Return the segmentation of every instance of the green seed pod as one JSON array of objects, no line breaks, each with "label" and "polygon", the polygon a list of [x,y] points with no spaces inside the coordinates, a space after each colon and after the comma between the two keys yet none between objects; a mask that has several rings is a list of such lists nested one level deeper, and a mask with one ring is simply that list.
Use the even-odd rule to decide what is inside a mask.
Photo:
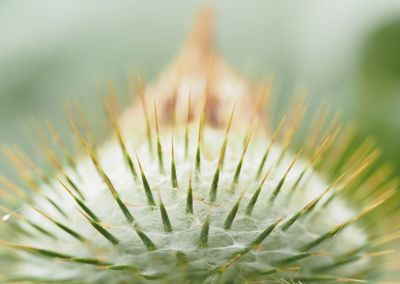
[{"label": "green seed pod", "polygon": [[298,99],[282,118],[276,129],[268,130],[262,116],[270,89],[268,84],[260,95],[238,76],[232,73],[212,49],[209,12],[205,12],[173,65],[163,73],[158,83],[146,89],[141,82],[140,100],[122,114],[118,114],[114,104],[106,103],[109,120],[114,131],[113,137],[99,147],[86,126],[80,127],[75,117],[71,115],[71,126],[85,155],[79,157],[69,152],[53,128],[49,128],[56,145],[48,148],[46,153],[58,173],[50,178],[17,149],[5,152],[34,194],[30,198],[15,185],[3,178],[1,184],[27,205],[16,213],[0,206],[3,213],[0,278],[1,282],[40,283],[248,283],[256,282],[281,283],[361,282],[385,279],[399,262],[392,253],[400,232],[394,220],[400,215],[395,199],[397,184],[387,167],[377,164],[377,152],[368,140],[357,148],[353,147],[351,131],[338,125],[336,120],[325,121],[322,114],[316,116],[304,141],[296,148],[294,137],[300,127],[305,108],[303,101]]}]

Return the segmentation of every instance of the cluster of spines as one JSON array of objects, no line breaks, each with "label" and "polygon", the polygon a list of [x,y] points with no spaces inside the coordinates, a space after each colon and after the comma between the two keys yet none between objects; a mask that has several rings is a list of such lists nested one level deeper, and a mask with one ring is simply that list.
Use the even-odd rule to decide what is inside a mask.
[{"label": "cluster of spines", "polygon": [[[241,257],[259,246],[272,232],[279,225],[283,231],[288,230],[298,219],[315,214],[330,202],[336,195],[344,193],[364,208],[355,216],[329,230],[301,248],[299,253],[283,259],[276,263],[276,267],[262,273],[265,277],[292,268],[292,264],[302,259],[320,255],[312,250],[321,243],[336,236],[345,228],[358,220],[378,207],[383,203],[393,199],[398,182],[388,178],[389,174],[386,168],[380,168],[371,174],[371,166],[376,160],[378,155],[368,140],[346,158],[345,151],[350,147],[352,136],[338,126],[335,119],[328,127],[328,133],[320,134],[322,127],[320,121],[323,115],[318,115],[315,120],[319,123],[312,128],[307,143],[299,150],[273,190],[269,200],[271,206],[279,194],[288,174],[300,155],[310,155],[310,162],[299,175],[290,191],[289,198],[306,176],[305,174],[312,166],[326,173],[334,172],[333,181],[328,188],[293,215],[283,217],[268,226],[244,248],[235,253],[223,264],[210,271],[210,275],[220,276],[234,263],[239,261]],[[140,227],[100,163],[97,156],[97,146],[81,112],[77,108],[87,139],[70,114],[70,123],[75,135],[91,159],[99,175],[102,179],[126,220],[148,250],[157,250],[157,246]],[[294,136],[299,127],[305,108],[297,103],[289,115],[284,115],[272,136],[271,142],[260,160],[255,177],[259,184],[244,210],[246,215],[251,215],[271,170],[265,171],[265,163],[275,140],[282,139],[282,153],[276,162],[278,166],[289,149]],[[158,207],[154,195],[137,153],[135,152],[137,168],[128,150],[115,114],[110,104],[106,104],[107,113],[125,160],[129,168],[135,183],[141,183],[149,206],[153,208],[159,207],[161,221],[166,234],[173,231],[173,224],[158,192]],[[99,217],[86,205],[84,193],[64,170],[54,151],[47,149],[46,155],[61,177],[57,179],[62,188],[72,197],[83,216],[93,228],[113,245],[117,245],[121,242],[102,223]],[[5,152],[27,185],[48,201],[50,205],[67,220],[68,216],[58,204],[41,190],[41,184],[51,185],[51,178],[31,161],[20,150],[10,149]],[[2,245],[37,255],[69,262],[93,265],[100,269],[131,272],[143,277],[151,277],[141,273],[141,269],[132,265],[112,263],[95,258],[81,258],[48,250],[2,241]],[[374,236],[376,239],[351,252],[335,257],[335,263],[322,267],[316,267],[315,272],[324,272],[367,256],[380,256],[388,251],[364,252],[377,248],[400,237],[399,232],[395,231],[387,236]],[[234,107],[228,120],[224,138],[220,149],[217,166],[210,185],[208,204],[212,205],[217,202],[220,173],[223,167],[229,134],[234,114]],[[7,216],[16,215],[19,222],[8,222],[11,229],[27,235],[33,235],[18,223],[27,223],[35,232],[50,238],[58,238],[52,233],[23,215],[3,207],[1,209]],[[195,178],[199,176],[201,169],[201,156],[203,128],[206,122],[207,97],[205,101],[199,121],[194,166]],[[86,238],[72,228],[36,207],[30,206],[41,215],[63,231],[84,244],[88,242]],[[242,152],[232,178],[231,191],[235,191],[240,178],[241,169],[255,126],[245,134]],[[165,174],[164,153],[160,138],[159,125],[156,102],[154,100],[154,115],[156,135],[156,151],[160,173]],[[140,93],[146,125],[146,136],[150,153],[154,155],[152,126],[144,94],[143,84]],[[54,128],[49,124],[49,131],[61,150],[65,161],[72,169],[76,169],[76,161],[67,149]],[[223,227],[230,230],[243,200],[244,192],[241,192],[237,200],[228,211]],[[210,213],[204,220],[200,230],[197,246],[203,248],[208,246],[211,217]],[[0,178],[1,183],[15,192],[11,197],[31,203],[27,194],[17,186],[4,178]],[[195,214],[192,177],[187,188],[186,206],[183,210],[187,214]],[[179,189],[174,154],[174,144],[172,135],[171,152],[171,187]],[[298,281],[340,281],[344,279],[328,275],[304,276],[299,275]],[[184,139],[185,157],[188,157],[189,141],[188,137],[191,99],[189,99]],[[361,193],[357,189],[365,184],[374,184],[367,192]],[[317,205],[329,192],[331,196],[317,209]],[[289,121],[286,131],[282,133],[286,120]],[[396,210],[391,206],[385,206],[385,210]],[[9,192],[1,190],[4,195],[10,197]],[[376,222],[380,219],[368,218],[372,222]],[[360,281],[357,279],[346,279],[346,281]],[[341,141],[340,147],[332,146]]]}]

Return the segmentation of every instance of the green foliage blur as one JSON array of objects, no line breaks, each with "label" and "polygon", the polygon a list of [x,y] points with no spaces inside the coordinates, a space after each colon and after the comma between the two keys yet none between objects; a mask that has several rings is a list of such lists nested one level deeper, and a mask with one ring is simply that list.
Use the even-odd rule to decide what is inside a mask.
[{"label": "green foliage blur", "polygon": [[373,135],[384,152],[385,157],[394,163],[400,173],[400,19],[389,22],[373,32],[362,52],[362,61],[360,65],[360,79],[359,104],[356,110],[356,118],[359,122],[362,133]]}]

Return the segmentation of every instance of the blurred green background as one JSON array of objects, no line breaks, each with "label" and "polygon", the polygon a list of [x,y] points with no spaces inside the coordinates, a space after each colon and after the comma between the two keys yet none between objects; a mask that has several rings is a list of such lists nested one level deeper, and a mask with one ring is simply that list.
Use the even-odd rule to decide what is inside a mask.
[{"label": "blurred green background", "polygon": [[[275,79],[274,94],[284,99],[291,95],[296,88],[307,87],[312,106],[328,101],[343,114],[343,120],[358,123],[362,136],[374,136],[384,151],[384,155],[394,163],[400,173],[400,50],[400,1],[394,0],[307,0],[297,1],[285,0],[275,1],[263,0],[241,1],[153,1],[104,1],[2,0],[0,4],[0,145],[16,144],[26,150],[34,158],[40,155],[28,133],[32,126],[32,118],[43,124],[46,119],[54,123],[64,136],[68,131],[64,106],[66,98],[77,97],[88,115],[95,124],[101,108],[92,102],[98,102],[98,94],[104,93],[109,81],[113,81],[121,92],[129,93],[127,74],[142,74],[146,80],[153,80],[164,66],[170,62],[184,39],[199,8],[205,5],[213,6],[216,12],[216,35],[217,47],[232,65],[250,79],[256,80],[272,73]],[[12,175],[4,157],[0,161],[0,172]]]}]

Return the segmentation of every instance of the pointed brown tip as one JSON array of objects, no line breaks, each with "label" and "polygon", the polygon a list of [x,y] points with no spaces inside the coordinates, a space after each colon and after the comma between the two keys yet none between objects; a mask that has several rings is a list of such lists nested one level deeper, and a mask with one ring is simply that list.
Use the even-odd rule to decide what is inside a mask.
[{"label": "pointed brown tip", "polygon": [[213,44],[214,22],[214,12],[211,7],[205,7],[199,12],[196,20],[183,48],[185,50],[192,50],[190,51],[196,50],[201,53],[205,55],[209,55],[213,50]]},{"label": "pointed brown tip", "polygon": [[[202,103],[206,97],[207,104],[205,111],[205,121],[209,126],[222,129],[226,127],[226,119],[229,115],[231,105],[237,101],[243,116],[252,111],[254,99],[251,95],[252,87],[233,71],[229,67],[214,48],[214,11],[210,8],[202,8],[182,48],[170,66],[163,71],[155,84],[150,84],[142,95],[151,98],[157,97],[157,106],[160,126],[169,125],[188,124],[187,107],[190,96],[190,122],[197,120],[202,114]],[[132,121],[142,120],[147,115],[135,107],[123,119],[125,122],[121,125],[130,125]],[[135,123],[136,128],[143,124]],[[144,129],[139,129],[142,133],[147,131]],[[138,128],[133,131],[138,134]]]}]

